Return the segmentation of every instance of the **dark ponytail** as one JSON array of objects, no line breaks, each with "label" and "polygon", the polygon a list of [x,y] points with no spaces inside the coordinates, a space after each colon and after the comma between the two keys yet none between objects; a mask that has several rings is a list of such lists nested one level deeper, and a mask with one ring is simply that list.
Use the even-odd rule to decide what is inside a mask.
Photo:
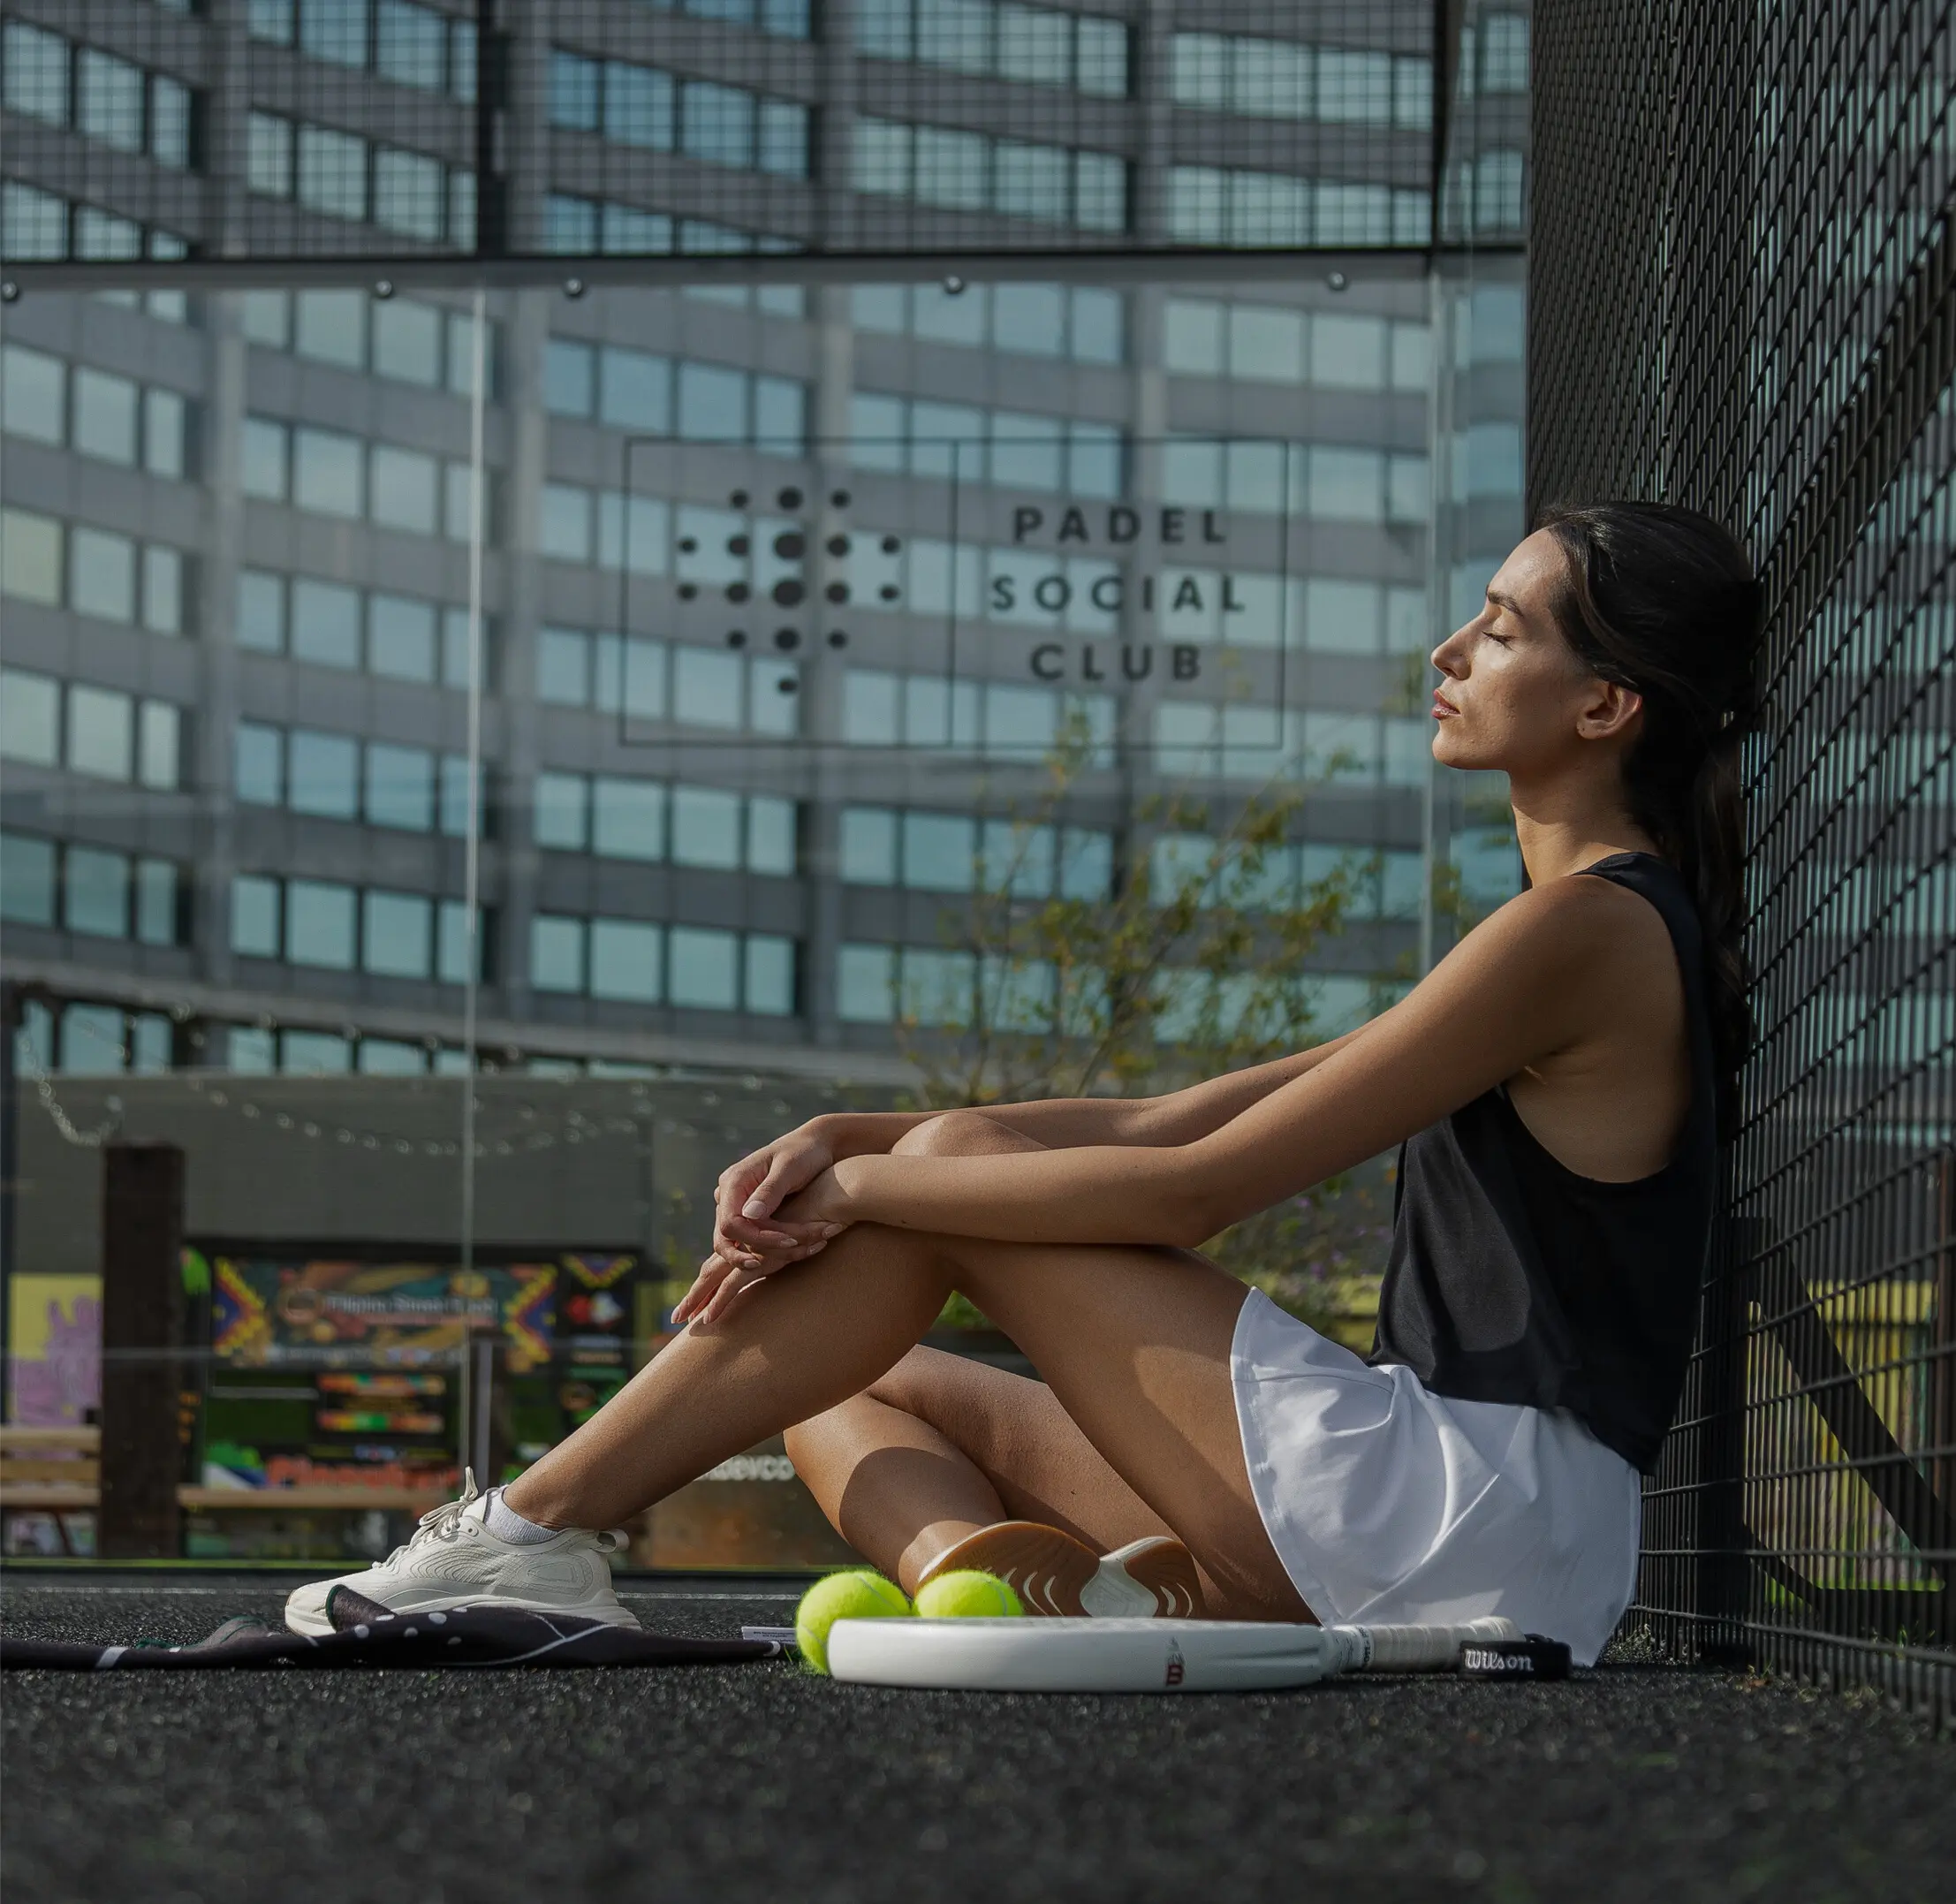
[{"label": "dark ponytail", "polygon": [[1721,1135],[1730,1136],[1737,1118],[1737,1075],[1753,1036],[1743,947],[1745,826],[1740,752],[1758,714],[1753,665],[1761,615],[1761,590],[1739,542],[1710,519],[1685,508],[1655,504],[1613,502],[1548,509],[1537,527],[1555,537],[1566,558],[1566,578],[1557,609],[1559,626],[1576,655],[1595,674],[1643,695],[1643,729],[1624,767],[1631,817],[1683,876],[1695,899],[1705,937],[1708,994]]}]

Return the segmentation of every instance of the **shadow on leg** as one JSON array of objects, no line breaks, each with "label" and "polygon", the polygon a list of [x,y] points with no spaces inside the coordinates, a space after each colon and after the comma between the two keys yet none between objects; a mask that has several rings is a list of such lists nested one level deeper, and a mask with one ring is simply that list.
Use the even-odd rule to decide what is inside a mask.
[{"label": "shadow on leg", "polygon": [[[1233,1619],[1311,1619],[1271,1546],[1248,1484],[1235,1413],[1229,1352],[1244,1286],[1190,1251],[1008,1244],[952,1237],[909,1239],[948,1260],[951,1280],[1029,1354],[1047,1381],[1035,1384],[959,1359],[914,1348],[856,1398],[793,1430],[797,1465],[844,1536],[910,1582],[976,1515],[1036,1519],[1061,1526],[1102,1551],[1148,1534],[1176,1533],[1195,1555],[1211,1612]],[[959,1111],[917,1127],[897,1147],[901,1153],[970,1154],[1042,1148],[977,1112]]]},{"label": "shadow on leg", "polygon": [[1102,1552],[1146,1536],[1171,1532],[1095,1449],[1042,1383],[920,1346],[860,1395],[788,1431],[787,1452],[833,1525],[856,1550],[912,1591],[922,1569],[957,1540],[1004,1519],[1034,1520],[1062,1529]]}]

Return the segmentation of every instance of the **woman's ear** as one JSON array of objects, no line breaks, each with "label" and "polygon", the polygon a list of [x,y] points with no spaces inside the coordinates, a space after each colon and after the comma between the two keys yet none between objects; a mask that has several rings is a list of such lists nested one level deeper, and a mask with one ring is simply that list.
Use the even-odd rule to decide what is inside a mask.
[{"label": "woman's ear", "polygon": [[1610,740],[1626,733],[1640,718],[1643,706],[1643,697],[1638,691],[1598,678],[1578,715],[1577,735],[1587,740]]}]

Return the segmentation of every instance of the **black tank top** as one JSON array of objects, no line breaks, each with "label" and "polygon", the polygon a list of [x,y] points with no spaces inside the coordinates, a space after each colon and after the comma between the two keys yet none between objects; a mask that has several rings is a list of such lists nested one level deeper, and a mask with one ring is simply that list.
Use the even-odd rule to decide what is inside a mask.
[{"label": "black tank top", "polygon": [[1581,870],[1641,894],[1665,921],[1682,975],[1690,1046],[1691,1101],[1672,1157],[1657,1173],[1626,1183],[1588,1179],[1566,1168],[1534,1138],[1499,1085],[1406,1141],[1400,1152],[1391,1251],[1382,1288],[1373,1362],[1407,1365],[1430,1392],[1452,1398],[1567,1409],[1639,1470],[1651,1472],[1683,1387],[1712,1214],[1716,1159],[1714,1081],[1700,921],[1679,874],[1652,854],[1621,853]]}]

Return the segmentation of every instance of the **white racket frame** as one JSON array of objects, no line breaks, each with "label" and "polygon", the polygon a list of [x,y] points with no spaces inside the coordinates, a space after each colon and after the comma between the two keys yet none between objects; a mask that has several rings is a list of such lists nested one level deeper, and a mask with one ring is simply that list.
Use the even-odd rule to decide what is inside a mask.
[{"label": "white racket frame", "polygon": [[927,1619],[893,1618],[836,1621],[827,1639],[830,1675],[847,1682],[918,1688],[1008,1691],[1174,1693],[1281,1689],[1313,1684],[1344,1673],[1414,1673],[1458,1670],[1462,1645],[1523,1637],[1514,1622],[1493,1616],[1456,1625],[1319,1626],[1159,1619]]}]

